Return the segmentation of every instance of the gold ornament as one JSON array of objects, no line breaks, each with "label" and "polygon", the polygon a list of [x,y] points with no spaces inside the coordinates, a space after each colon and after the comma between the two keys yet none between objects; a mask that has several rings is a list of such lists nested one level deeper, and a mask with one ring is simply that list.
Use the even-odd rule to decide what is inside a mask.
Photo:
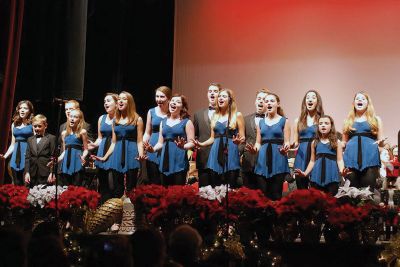
[{"label": "gold ornament", "polygon": [[125,198],[123,204],[123,209],[122,222],[118,233],[121,234],[133,234],[135,231],[135,211],[134,206],[131,202],[129,198]]},{"label": "gold ornament", "polygon": [[86,229],[90,234],[95,234],[106,231],[115,223],[120,224],[121,222],[123,210],[123,201],[118,198],[113,198],[108,200],[94,212],[94,213],[87,221]]}]

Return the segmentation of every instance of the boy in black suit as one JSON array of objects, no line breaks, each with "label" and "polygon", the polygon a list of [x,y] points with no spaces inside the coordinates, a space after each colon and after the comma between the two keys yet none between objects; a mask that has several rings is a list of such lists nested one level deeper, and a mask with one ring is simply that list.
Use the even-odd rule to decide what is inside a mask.
[{"label": "boy in black suit", "polygon": [[25,161],[25,182],[31,187],[40,184],[52,183],[53,180],[50,174],[50,167],[47,166],[51,159],[52,154],[53,155],[56,148],[56,136],[46,133],[47,125],[47,119],[44,115],[38,114],[33,118],[32,123],[35,134],[34,136],[28,138],[27,143],[27,147]]}]

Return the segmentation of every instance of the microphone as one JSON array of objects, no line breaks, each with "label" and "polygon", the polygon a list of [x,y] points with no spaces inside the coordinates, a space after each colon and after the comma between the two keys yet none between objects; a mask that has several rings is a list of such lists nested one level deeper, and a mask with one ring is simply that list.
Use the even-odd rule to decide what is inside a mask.
[{"label": "microphone", "polygon": [[54,97],[53,99],[53,103],[65,103],[69,100]]}]

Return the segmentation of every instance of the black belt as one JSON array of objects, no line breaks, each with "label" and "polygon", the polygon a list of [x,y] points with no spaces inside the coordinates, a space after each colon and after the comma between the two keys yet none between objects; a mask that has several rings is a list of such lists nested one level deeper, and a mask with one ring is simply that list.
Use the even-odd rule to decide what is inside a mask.
[{"label": "black belt", "polygon": [[24,140],[18,140],[16,141],[17,143],[16,158],[15,163],[16,161],[16,167],[19,168],[20,168],[21,159],[22,155],[21,154],[21,150],[20,143],[22,142],[26,143],[28,141]]},{"label": "black belt", "polygon": [[160,126],[159,125],[157,126],[152,126],[152,133],[158,133],[159,131]]},{"label": "black belt", "polygon": [[121,158],[121,165],[123,169],[125,166],[126,150],[125,145],[125,141],[128,141],[137,142],[137,137],[135,136],[129,136],[121,137],[117,136],[117,141],[121,140],[122,141]]},{"label": "black belt", "polygon": [[105,139],[105,141],[103,145],[103,152],[102,156],[104,157],[109,148],[111,144],[112,137],[111,136],[107,136]]},{"label": "black belt", "polygon": [[66,145],[65,148],[67,155],[67,168],[68,170],[70,165],[71,159],[71,149],[72,149],[82,150],[82,145]]},{"label": "black belt", "polygon": [[284,140],[282,139],[265,139],[267,140],[262,140],[262,145],[267,144],[266,155],[266,164],[268,168],[268,173],[269,175],[272,171],[272,144],[283,144]]},{"label": "black belt", "polygon": [[374,135],[371,133],[352,133],[351,135],[350,133],[350,138],[354,138],[352,137],[357,136],[358,140],[358,151],[357,160],[358,166],[361,170],[362,162],[362,152],[361,137],[367,137],[375,140],[376,139],[376,135]]},{"label": "black belt", "polygon": [[326,159],[335,160],[335,161],[337,160],[337,156],[333,154],[325,153],[320,153],[316,155],[316,160],[321,158],[322,160],[321,175],[320,179],[322,184],[325,182],[326,176]]},{"label": "black belt", "polygon": [[307,142],[308,144],[307,143],[306,157],[305,162],[306,160],[306,164],[305,166],[307,167],[309,163],[311,156],[311,148],[312,140],[313,142],[314,138],[300,138],[299,141],[301,143]]},{"label": "black belt", "polygon": [[169,170],[169,142],[173,142],[175,140],[171,138],[164,138],[164,147],[165,145],[163,161],[162,171],[164,172],[168,172]]},{"label": "black belt", "polygon": [[233,139],[233,134],[227,134],[229,135],[223,134],[217,134],[213,136],[215,137],[213,138],[219,138],[220,140],[218,148],[218,153],[217,160],[221,167],[223,167],[225,166],[226,158],[227,151],[225,149],[225,145],[223,141],[223,138]]}]

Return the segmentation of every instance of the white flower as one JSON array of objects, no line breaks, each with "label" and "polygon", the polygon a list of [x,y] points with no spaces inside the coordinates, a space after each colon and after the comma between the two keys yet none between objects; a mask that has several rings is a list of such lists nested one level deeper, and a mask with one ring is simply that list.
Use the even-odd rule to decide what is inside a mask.
[{"label": "white flower", "polygon": [[[216,186],[215,188],[211,188],[213,187],[209,185],[210,186],[207,186],[199,188],[199,192],[198,195],[203,198],[210,200],[218,200],[220,203],[222,200],[226,195],[226,190],[227,186],[225,185]],[[229,189],[228,189],[229,191],[231,190]]]},{"label": "white flower", "polygon": [[366,200],[373,199],[374,193],[369,190],[369,186],[365,188],[357,189],[359,188],[351,187],[350,185],[350,181],[348,180],[347,179],[343,187],[339,187],[338,193],[334,196],[337,198],[340,198],[346,196],[350,197],[351,198],[359,198],[362,200]]},{"label": "white flower", "polygon": [[[43,184],[35,186],[29,190],[29,194],[27,198],[27,199],[30,203],[32,206],[36,207],[40,206],[42,208],[48,203],[54,199],[55,197],[55,186],[49,186]],[[59,186],[57,188],[58,192],[57,193],[59,197],[66,189],[67,191],[67,186],[63,187]]]}]

